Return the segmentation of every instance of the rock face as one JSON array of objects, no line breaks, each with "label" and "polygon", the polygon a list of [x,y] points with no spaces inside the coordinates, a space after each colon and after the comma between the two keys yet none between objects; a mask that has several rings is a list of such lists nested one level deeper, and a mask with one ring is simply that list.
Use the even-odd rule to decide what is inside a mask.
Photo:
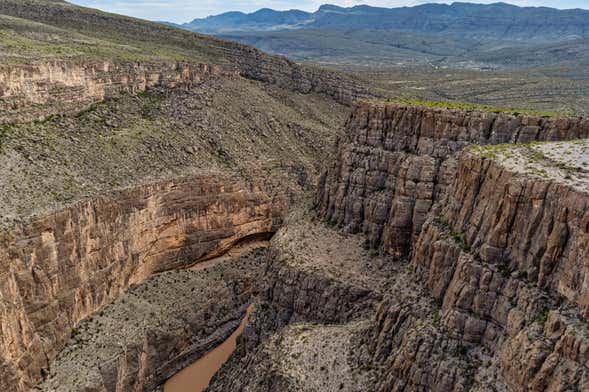
[{"label": "rock face", "polygon": [[[585,219],[588,194],[549,178],[542,179],[521,175],[488,158],[465,152],[460,156],[456,179],[428,220],[417,242],[411,263],[417,279],[421,280],[430,294],[441,303],[442,322],[453,337],[459,339],[469,348],[486,347],[495,375],[489,376],[480,366],[477,370],[475,386],[503,385],[507,390],[524,391],[562,390],[572,386],[574,390],[586,390],[588,373],[580,352],[585,352],[587,307],[583,279],[587,257]],[[579,334],[571,347],[568,333]]]},{"label": "rock face", "polygon": [[[269,264],[258,286],[257,304],[234,355],[213,380],[208,390],[215,391],[239,390],[250,391],[288,391],[305,390],[354,391],[365,388],[369,391],[373,375],[361,367],[360,360],[349,361],[349,357],[362,357],[356,343],[366,331],[370,318],[389,287],[388,280],[400,272],[398,268],[388,257],[378,257],[363,249],[361,236],[345,235],[320,223],[311,222],[309,217],[293,214],[272,239]],[[300,335],[309,335],[308,340]],[[310,374],[315,378],[309,382]],[[321,342],[316,343],[319,335]]]},{"label": "rock face", "polygon": [[61,61],[54,61],[45,63],[19,66],[10,66],[4,65],[0,67],[0,118],[5,122],[40,120],[50,115],[81,111],[84,106],[126,93],[138,93],[154,87],[172,88],[180,84],[189,85],[200,82],[204,78],[212,76],[235,77],[239,71],[206,64],[170,63],[142,63],[102,61],[75,62]]},{"label": "rock face", "polygon": [[217,174],[202,175],[160,182],[123,190],[78,203],[49,215],[32,218],[0,234],[0,258],[3,272],[0,277],[2,332],[0,341],[2,356],[2,390],[25,390],[41,377],[42,371],[68,340],[70,332],[81,320],[115,299],[131,286],[141,282],[154,273],[182,267],[219,255],[244,238],[271,233],[279,226],[286,202],[280,195],[272,198],[254,186],[245,186],[235,177]]},{"label": "rock face", "polygon": [[411,246],[416,240],[432,206],[455,175],[456,160],[454,154],[470,144],[528,143],[534,141],[549,141],[585,138],[589,136],[589,120],[585,118],[545,118],[526,115],[501,114],[478,111],[466,112],[458,110],[436,109],[389,103],[359,103],[346,124],[346,135],[338,144],[336,153],[338,157],[324,173],[320,181],[316,204],[321,216],[351,232],[362,232],[366,234],[370,246],[376,248],[382,247],[388,252],[398,257],[407,257],[411,252]]},{"label": "rock face", "polygon": [[[40,119],[52,114],[61,113],[66,109],[74,110],[77,103],[87,104],[125,91],[136,92],[152,86],[170,87],[181,81],[189,82],[214,74],[238,75],[302,93],[322,93],[348,105],[358,98],[371,96],[372,92],[356,80],[335,72],[299,65],[283,57],[269,55],[255,48],[234,42],[186,32],[159,24],[103,13],[66,3],[41,0],[5,0],[0,5],[0,15],[10,18],[18,27],[8,24],[8,29],[22,35],[23,30],[32,37],[33,47],[15,45],[7,54],[15,55],[15,65],[3,66],[0,70],[0,118],[7,118],[8,122]],[[65,56],[62,52],[63,48],[54,49],[52,42],[60,40],[72,51]],[[93,45],[108,51],[104,54],[91,49]],[[46,50],[36,55],[32,55],[38,47]],[[169,59],[185,59],[185,63],[174,62]],[[87,41],[87,47],[80,48],[80,41]],[[103,61],[106,57],[116,61]],[[81,59],[74,62],[71,58]]]},{"label": "rock face", "polygon": [[[434,301],[433,306],[410,300],[401,293],[385,300],[377,313],[372,333],[366,335],[373,361],[384,369],[376,390],[434,390],[441,391],[486,390],[586,390],[588,374],[583,357],[585,351],[587,307],[584,279],[587,259],[586,216],[588,196],[581,179],[565,180],[570,175],[554,176],[542,168],[533,175],[501,163],[498,157],[503,150],[510,157],[514,154],[508,146],[459,152],[469,144],[521,143],[586,138],[589,127],[588,119],[576,118],[552,119],[478,112],[464,112],[380,104],[360,104],[348,122],[347,137],[338,144],[338,159],[323,175],[317,200],[320,216],[351,231],[361,231],[367,234],[367,244],[409,261],[410,278],[422,286],[423,293]],[[533,151],[530,155],[511,159],[526,168],[539,159],[550,160]],[[563,163],[553,163],[557,168],[569,170]]]},{"label": "rock face", "polygon": [[152,391],[182,368],[198,359],[227,339],[243,317],[257,279],[264,269],[267,257],[264,247],[259,247],[234,257],[230,255],[209,261],[205,267],[199,265],[192,269],[170,271],[152,276],[142,283],[134,287],[90,318],[83,321],[74,331],[68,345],[51,365],[47,379],[39,386],[39,390],[68,392],[93,390],[100,391],[130,390],[137,391]]},{"label": "rock face", "polygon": [[284,57],[278,56],[270,56],[259,50],[248,46],[230,42],[225,43],[231,49],[230,56],[233,63],[238,64],[240,74],[244,77],[268,83],[275,84],[281,87],[307,94],[312,92],[328,95],[340,103],[347,105],[352,105],[360,99],[374,96],[378,94],[375,90],[368,88],[362,83],[336,72],[300,65]]},{"label": "rock face", "polygon": [[[333,134],[331,121],[339,121],[342,105],[371,94],[357,82],[334,73],[303,67],[281,57],[270,56],[244,45],[177,31],[155,24],[95,12],[62,2],[18,0],[0,2],[1,18],[26,31],[46,52],[44,56],[31,56],[30,47],[12,52],[14,64],[0,66],[0,160],[4,162],[0,183],[8,190],[2,197],[0,244],[0,316],[0,390],[27,391],[42,379],[78,324],[154,274],[182,267],[219,255],[243,239],[275,232],[288,203],[312,186],[318,165],[315,157]],[[87,44],[74,56],[55,54],[45,40],[47,31],[74,45],[85,39],[102,47],[106,38],[115,52],[109,57],[82,52],[92,46]],[[176,362],[145,386],[131,386],[123,379],[121,388],[153,388],[182,362]],[[159,44],[171,39],[180,51],[161,56]],[[144,359],[135,352],[128,359],[131,365]],[[235,315],[243,303],[228,303]],[[109,192],[121,183],[128,187],[121,191]],[[203,323],[193,333],[214,327]],[[328,117],[319,115],[324,106],[330,109]],[[104,387],[109,391],[113,384],[111,375]],[[26,208],[10,200],[26,200]],[[146,47],[147,57],[135,57]],[[293,154],[277,144],[290,145]],[[171,60],[186,57],[186,63]],[[154,360],[152,370],[161,365]],[[141,46],[153,39],[152,46]],[[209,342],[217,343],[222,334]],[[181,335],[178,345],[186,343]],[[136,44],[128,51],[129,42]],[[222,331],[230,332],[231,324]]]},{"label": "rock face", "polygon": [[[216,378],[210,390],[304,390],[311,385],[322,385],[324,390],[355,390],[352,384],[337,384],[351,371],[362,379],[362,390],[391,391],[580,391],[588,389],[587,351],[589,332],[586,296],[587,233],[589,190],[589,174],[584,167],[589,149],[586,142],[524,143],[529,141],[586,138],[587,119],[552,119],[473,112],[469,113],[390,105],[362,104],[348,123],[346,140],[339,142],[338,159],[328,170],[318,190],[318,213],[332,223],[367,234],[366,247],[378,247],[395,257],[374,256],[370,268],[360,268],[367,261],[353,251],[363,246],[355,236],[328,239],[316,235],[317,242],[337,244],[337,252],[331,254],[333,265],[321,261],[321,245],[313,245],[312,262],[305,263],[306,252],[299,248],[306,238],[283,234],[297,226],[290,222],[272,242],[279,252],[265,278],[268,289],[262,291],[262,305],[244,334],[240,349]],[[348,353],[345,369],[317,358],[317,365],[326,371],[307,381],[299,373],[298,352],[315,350],[312,336],[321,335],[332,322],[343,330],[356,331],[339,341]],[[348,290],[351,282],[364,281],[368,296]],[[308,345],[293,338],[293,330],[311,331]],[[358,319],[369,320],[366,328],[353,329]],[[324,317],[334,311],[342,317]],[[292,341],[292,350],[280,342]],[[321,304],[320,311],[313,311],[313,304]],[[334,292],[333,285],[347,289]],[[331,351],[329,341],[321,346]],[[380,272],[380,280],[371,279]],[[341,353],[332,356],[341,361]],[[472,142],[483,146],[468,147]]]},{"label": "rock face", "polygon": [[136,94],[150,88],[172,88],[180,85],[189,87],[211,77],[221,77],[234,78],[240,76],[272,84],[306,94],[311,93],[326,94],[344,105],[350,105],[358,99],[368,97],[370,93],[358,83],[337,73],[320,70],[308,69],[298,65],[285,58],[270,56],[255,49],[236,44],[231,49],[232,65],[199,64],[175,62],[140,62],[86,61],[82,62],[56,61],[26,65],[0,66],[0,119],[6,123],[44,119],[51,115],[80,111],[85,106],[127,93]]}]

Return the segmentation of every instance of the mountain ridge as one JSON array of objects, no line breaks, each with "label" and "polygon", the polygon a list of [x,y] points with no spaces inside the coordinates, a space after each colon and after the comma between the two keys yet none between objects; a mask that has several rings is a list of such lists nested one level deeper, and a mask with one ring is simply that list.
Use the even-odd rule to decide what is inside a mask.
[{"label": "mountain ridge", "polygon": [[344,7],[328,4],[321,5],[315,13],[296,10],[278,11],[266,8],[250,13],[229,12],[194,20],[178,26],[195,31],[215,34],[236,31],[269,31],[281,29],[318,28],[368,28],[380,30],[392,30],[431,33],[464,33],[504,39],[512,39],[557,40],[564,35],[589,36],[589,10],[577,9],[567,9],[563,10],[547,7],[521,7],[503,2],[488,4],[477,4],[465,2],[456,2],[449,4],[428,3],[410,7],[402,7],[388,8],[363,5]]},{"label": "mountain ridge", "polygon": [[557,64],[565,66],[585,64],[589,61],[589,37],[589,10],[575,9],[563,10],[546,7],[521,7],[502,2],[490,4],[477,4],[465,2],[457,2],[450,4],[429,3],[410,7],[385,8],[362,5],[347,8],[328,4],[321,5],[313,14],[295,10],[279,11],[264,9],[248,14],[232,12],[195,20],[177,27],[249,44],[270,53],[283,55],[298,61],[327,65],[398,66],[430,65],[435,67],[485,70],[552,66]]}]

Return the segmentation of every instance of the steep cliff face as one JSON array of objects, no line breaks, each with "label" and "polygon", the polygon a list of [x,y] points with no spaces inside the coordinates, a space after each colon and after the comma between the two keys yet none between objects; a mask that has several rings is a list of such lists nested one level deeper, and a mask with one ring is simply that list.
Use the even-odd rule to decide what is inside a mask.
[{"label": "steep cliff face", "polygon": [[271,56],[255,48],[231,42],[224,42],[226,46],[230,48],[231,63],[238,64],[240,74],[244,77],[265,82],[306,94],[314,92],[328,95],[338,102],[347,105],[351,105],[360,99],[379,95],[376,90],[368,87],[363,83],[349,76],[316,67],[300,65],[282,56]]},{"label": "steep cliff face", "polygon": [[[586,181],[576,178],[575,185],[549,174],[522,173],[498,161],[494,153],[491,158],[467,151],[460,156],[456,179],[428,221],[418,240],[411,263],[417,278],[423,281],[430,294],[441,303],[442,321],[451,334],[472,348],[485,346],[494,375],[485,374],[488,369],[479,368],[476,379],[481,386],[502,385],[513,391],[561,390],[568,387],[578,390],[587,389],[588,374],[585,360],[587,307],[584,280],[587,258],[586,205],[589,195],[585,190],[577,188]],[[534,164],[536,158],[528,160],[522,155],[520,164],[524,167]],[[510,156],[518,151],[514,148],[506,155]]]},{"label": "steep cliff face", "polygon": [[124,93],[136,94],[151,88],[173,88],[179,85],[189,87],[211,77],[235,78],[241,76],[271,84],[305,94],[314,93],[324,94],[345,105],[350,105],[358,99],[370,96],[369,91],[359,83],[338,73],[303,67],[285,58],[270,56],[252,48],[235,45],[231,50],[232,63],[223,65],[174,62],[79,61],[58,60],[43,62],[35,62],[25,65],[0,66],[0,119],[5,123],[40,120],[52,115],[77,112],[93,103],[117,97]]},{"label": "steep cliff face", "polygon": [[373,374],[362,367],[361,360],[349,362],[348,357],[361,357],[360,350],[354,352],[358,339],[366,332],[370,318],[389,287],[388,280],[400,271],[390,259],[372,255],[362,247],[362,236],[345,235],[320,223],[312,222],[309,217],[293,214],[272,239],[268,265],[257,286],[258,295],[255,309],[244,331],[236,352],[214,379],[208,390],[215,391],[241,390],[264,391],[311,391],[315,390],[344,391],[370,390]]},{"label": "steep cliff face", "polygon": [[5,123],[24,121],[40,120],[50,115],[77,112],[89,104],[116,97],[123,93],[138,93],[154,87],[172,88],[181,84],[190,86],[212,76],[236,77],[239,71],[207,64],[169,63],[146,63],[101,61],[73,62],[55,61],[25,65],[0,66],[0,119]]},{"label": "steep cliff face", "polygon": [[131,286],[141,282],[153,273],[184,267],[220,254],[242,239],[255,235],[272,233],[280,223],[286,201],[279,196],[272,198],[255,186],[246,186],[237,178],[219,174],[204,174],[125,189],[75,204],[61,211],[24,221],[13,228],[4,230],[1,235],[0,258],[3,264],[0,285],[4,300],[1,305],[2,323],[2,359],[5,376],[1,378],[5,390],[12,390],[17,384],[19,390],[25,390],[42,375],[42,371],[65,344],[73,327],[83,319],[119,296]]},{"label": "steep cliff face", "polygon": [[[286,59],[268,55],[247,46],[190,33],[147,22],[101,13],[62,2],[40,0],[10,1],[0,3],[0,22],[9,40],[15,37],[24,42],[9,48],[0,73],[0,185],[4,191],[0,203],[0,265],[1,320],[0,349],[0,389],[25,391],[41,380],[59,352],[66,346],[73,328],[155,273],[180,268],[219,255],[244,238],[275,232],[289,203],[313,188],[324,150],[349,103],[370,93],[359,83],[339,74],[300,66]],[[157,371],[161,373],[140,388],[152,389],[188,360],[149,359],[150,369],[132,367],[145,359],[132,341],[127,364],[111,367],[108,372]],[[103,386],[91,377],[96,388],[134,388],[127,379],[109,374]],[[202,336],[202,351],[219,342],[236,323],[229,323],[217,337]],[[227,302],[233,317],[242,311],[244,300]],[[216,327],[213,322],[196,324],[193,334]],[[186,342],[188,333],[171,338],[177,350]],[[56,383],[76,381],[58,374]]]},{"label": "steep cliff face", "polygon": [[[152,390],[173,373],[229,335],[250,296],[251,279],[261,267],[241,275],[230,269],[218,290],[205,293],[222,301],[226,314],[209,304],[186,300],[187,307],[203,305],[207,310],[184,318],[169,309],[155,309],[170,316],[132,330],[131,336],[120,336],[126,311],[124,295],[152,276],[216,257],[243,239],[275,232],[289,203],[312,189],[319,169],[317,156],[322,155],[346,109],[355,99],[371,95],[359,82],[339,74],[306,67],[246,46],[130,18],[102,13],[59,1],[39,0],[1,1],[0,18],[4,42],[19,42],[5,47],[6,62],[0,68],[0,265],[1,320],[0,347],[0,390],[26,391],[45,378],[44,389]],[[275,265],[270,269],[283,278],[274,293],[285,310],[296,300],[285,295],[301,278],[318,285],[322,279]],[[370,290],[330,282],[325,292],[351,299],[340,303],[348,318],[360,307],[348,306],[358,295],[371,305],[377,301]],[[296,307],[300,314],[315,317],[321,310],[315,303],[318,294],[310,289],[302,305]],[[107,306],[116,308],[108,334],[100,335],[103,318],[95,312]],[[185,286],[163,275],[152,278],[184,294]],[[323,315],[328,319],[344,318],[338,308]],[[204,275],[196,283],[203,286],[216,281]],[[171,305],[167,297],[156,305]],[[321,303],[329,307],[328,296]]]},{"label": "steep cliff face", "polygon": [[338,157],[322,176],[316,202],[320,216],[352,232],[364,232],[371,247],[376,248],[382,247],[388,252],[398,257],[407,257],[411,252],[411,245],[415,241],[432,206],[455,175],[456,160],[454,154],[470,144],[528,143],[534,141],[548,141],[584,138],[589,136],[589,121],[585,118],[545,118],[521,114],[515,115],[477,111],[466,112],[458,110],[436,109],[398,104],[365,102],[357,105],[345,128],[345,134],[336,147]]},{"label": "steep cliff face", "polygon": [[152,276],[142,283],[134,287],[96,314],[82,322],[74,331],[68,345],[52,363],[46,380],[39,386],[40,390],[69,392],[90,390],[105,391],[127,390],[132,391],[153,391],[179,370],[200,358],[223,342],[239,324],[251,299],[252,290],[264,268],[266,260],[265,248],[249,249],[239,256],[228,255],[188,269],[170,271]]},{"label": "steep cliff face", "polygon": [[[379,248],[409,262],[407,276],[395,279],[415,281],[427,299],[411,300],[403,291],[384,300],[376,315],[372,330],[364,336],[373,365],[382,366],[383,374],[375,385],[376,390],[428,390],[445,391],[484,390],[535,391],[572,389],[583,390],[588,387],[585,355],[587,306],[585,284],[587,252],[587,147],[584,141],[541,144],[528,142],[586,138],[589,123],[583,118],[552,119],[477,112],[466,112],[404,107],[397,105],[365,104],[360,106],[348,122],[346,138],[337,145],[339,159],[328,169],[321,182],[317,200],[320,216],[349,230],[367,232],[367,245]],[[483,146],[466,148],[469,143]]]}]

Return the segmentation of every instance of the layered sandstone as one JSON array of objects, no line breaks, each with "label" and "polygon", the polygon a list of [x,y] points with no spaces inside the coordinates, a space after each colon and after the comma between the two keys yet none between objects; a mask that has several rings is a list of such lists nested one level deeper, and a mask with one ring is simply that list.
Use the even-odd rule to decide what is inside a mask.
[{"label": "layered sandstone", "polygon": [[[355,390],[347,375],[351,371],[367,391],[542,391],[583,390],[589,388],[587,365],[588,329],[585,279],[589,185],[589,147],[585,141],[537,143],[541,139],[555,140],[586,137],[587,120],[579,118],[552,119],[489,113],[430,110],[400,106],[365,104],[350,118],[346,138],[338,144],[338,160],[330,167],[318,190],[319,213],[331,222],[368,235],[363,245],[357,236],[330,238],[319,235],[312,225],[304,230],[322,243],[336,244],[329,263],[322,260],[322,246],[311,242],[312,253],[305,252],[305,235],[292,235],[298,223],[289,222],[272,243],[277,253],[265,277],[268,288],[260,298],[263,304],[246,329],[239,351],[215,379],[212,390],[236,389],[255,390],[312,390],[314,385],[327,390]],[[340,341],[340,351],[332,350],[327,337],[321,346],[335,361],[323,361],[313,336],[323,336],[328,329],[349,331]],[[382,267],[382,258],[373,250],[372,263],[358,256],[360,247],[378,247],[397,256]],[[301,372],[300,351],[315,353],[316,363],[324,373],[315,373],[313,367]],[[349,287],[352,281],[377,295],[371,302],[347,289],[334,292],[334,287]],[[342,350],[348,353],[343,368],[334,364],[342,358]],[[355,328],[359,318],[367,323],[365,328]],[[314,380],[307,380],[300,374],[314,374]],[[308,337],[295,339],[295,331]],[[343,317],[327,316],[332,310]],[[350,319],[348,309],[358,309]],[[374,306],[379,297],[383,298],[376,310]],[[374,279],[377,270],[383,280]]]},{"label": "layered sandstone", "polygon": [[[348,122],[346,138],[337,145],[339,158],[328,170],[321,183],[318,198],[319,214],[349,230],[367,232],[367,245],[382,248],[402,259],[409,257],[409,275],[402,279],[418,281],[425,298],[411,300],[404,291],[391,296],[381,304],[371,333],[366,334],[372,364],[384,368],[376,390],[425,390],[448,391],[477,390],[539,391],[587,388],[588,375],[585,361],[587,303],[584,283],[586,252],[587,155],[586,142],[571,142],[539,144],[534,141],[587,138],[588,122],[581,118],[539,118],[530,116],[403,107],[398,105],[366,104],[360,106]],[[465,150],[468,144],[484,145]]]},{"label": "layered sandstone", "polygon": [[[0,5],[0,15],[8,19],[4,22],[9,33],[24,34],[31,42],[10,48],[6,54],[14,64],[0,70],[0,97],[4,101],[0,107],[0,114],[11,114],[10,121],[38,118],[63,111],[64,107],[72,110],[74,101],[84,103],[125,91],[140,91],[153,85],[168,87],[177,83],[205,77],[210,73],[236,75],[278,86],[287,90],[303,93],[318,93],[326,95],[341,103],[349,105],[359,98],[366,98],[374,94],[365,84],[343,74],[298,64],[284,57],[269,55],[250,46],[131,18],[108,14],[66,3],[41,0],[5,0]],[[61,41],[63,47],[56,47],[55,41]],[[184,59],[181,64],[170,59]]]},{"label": "layered sandstone", "polygon": [[152,88],[173,88],[179,86],[189,87],[211,77],[233,78],[241,76],[271,84],[305,94],[315,93],[324,94],[345,105],[350,105],[358,99],[370,96],[369,91],[359,83],[338,73],[303,67],[285,58],[270,56],[255,49],[236,46],[231,48],[232,64],[213,64],[177,62],[82,61],[53,60],[22,65],[0,66],[0,119],[5,123],[38,120],[42,120],[52,115],[77,112],[94,103],[119,96],[124,93],[137,94]]},{"label": "layered sandstone", "polygon": [[456,161],[453,155],[469,144],[527,143],[534,141],[551,141],[584,138],[589,136],[589,120],[585,118],[549,118],[528,115],[442,109],[391,103],[362,102],[356,106],[345,127],[345,135],[336,146],[337,157],[324,173],[320,181],[316,204],[320,215],[331,222],[343,227],[348,231],[365,233],[370,246],[376,248],[382,247],[388,252],[398,257],[408,256],[432,206],[455,176]]},{"label": "layered sandstone", "polygon": [[[587,325],[586,289],[583,278],[586,274],[586,205],[589,195],[582,187],[586,180],[578,178],[572,183],[549,172],[526,172],[509,165],[518,162],[524,168],[534,167],[536,159],[517,152],[531,147],[501,148],[491,155],[470,150],[460,156],[456,179],[428,221],[416,244],[412,264],[417,278],[423,281],[430,294],[441,303],[442,321],[451,334],[474,350],[482,346],[487,350],[492,370],[477,368],[477,385],[481,391],[492,385],[502,385],[510,391],[560,390],[569,386],[579,390],[587,389],[588,374],[584,357]],[[504,163],[496,154],[505,153],[508,157]]]},{"label": "layered sandstone", "polygon": [[169,62],[151,63],[103,61],[60,61],[53,61],[23,65],[0,66],[0,120],[7,123],[23,121],[40,120],[52,115],[79,111],[86,106],[126,93],[135,94],[154,87],[171,88],[181,85],[189,86],[212,76],[235,77],[240,73],[236,70],[214,65]]},{"label": "layered sandstone", "polygon": [[3,265],[0,285],[4,300],[1,305],[2,321],[2,390],[25,390],[41,377],[46,367],[68,340],[70,332],[79,322],[118,297],[131,286],[141,282],[153,273],[184,267],[221,254],[239,241],[250,236],[271,233],[279,226],[286,201],[280,196],[270,197],[254,185],[245,186],[238,178],[217,173],[206,174],[158,182],[117,191],[74,204],[60,211],[23,221],[1,233],[0,259]]}]

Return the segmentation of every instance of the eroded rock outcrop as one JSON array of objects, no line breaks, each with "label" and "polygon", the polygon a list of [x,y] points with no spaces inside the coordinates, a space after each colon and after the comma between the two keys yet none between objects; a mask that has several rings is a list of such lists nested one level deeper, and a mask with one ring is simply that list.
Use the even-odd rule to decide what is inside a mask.
[{"label": "eroded rock outcrop", "polygon": [[[360,386],[369,388],[375,375],[354,359],[359,355],[356,343],[366,331],[368,322],[387,289],[389,279],[400,271],[386,258],[371,254],[361,246],[362,237],[342,234],[322,224],[310,222],[308,216],[291,217],[271,241],[271,259],[258,288],[259,293],[255,310],[244,331],[234,355],[213,380],[209,390],[214,391],[239,390],[258,391],[333,390],[355,391]],[[296,339],[307,331],[310,338]],[[315,380],[308,381],[309,374],[314,374]],[[321,343],[316,345],[317,337],[323,337]],[[312,362],[307,364],[307,358],[313,358]]]},{"label": "eroded rock outcrop", "polygon": [[[441,301],[447,327],[470,344],[486,346],[493,353],[497,376],[491,384],[498,380],[510,390],[560,390],[567,386],[577,390],[586,390],[588,374],[583,356],[585,351],[587,308],[584,279],[586,272],[586,230],[588,193],[582,187],[584,179],[564,181],[548,171],[530,172],[503,164],[495,153],[488,156],[466,151],[461,155],[456,179],[420,237],[412,262],[418,277],[424,280],[431,293]],[[532,155],[529,161],[514,148],[505,153],[513,163],[522,160],[521,168],[529,168],[539,157]],[[580,334],[571,340],[567,333]]]},{"label": "eroded rock outcrop", "polygon": [[78,111],[92,103],[115,97],[123,93],[138,93],[154,87],[172,88],[181,84],[189,86],[211,76],[236,77],[240,71],[215,65],[180,63],[153,63],[98,61],[54,61],[24,65],[0,66],[0,120],[7,123],[21,121],[41,120],[51,115]]},{"label": "eroded rock outcrop", "polygon": [[346,134],[335,148],[338,157],[324,173],[320,182],[316,203],[320,216],[352,232],[362,232],[366,234],[369,245],[374,248],[382,247],[388,252],[398,257],[408,257],[433,204],[455,176],[456,161],[454,154],[471,144],[527,143],[534,141],[548,141],[584,138],[589,136],[589,120],[585,118],[547,118],[522,114],[516,115],[501,113],[439,109],[393,103],[364,102],[357,105],[346,125]]},{"label": "eroded rock outcrop", "polygon": [[207,78],[215,77],[232,78],[240,76],[272,84],[304,94],[317,93],[324,94],[345,105],[350,105],[358,99],[368,97],[372,94],[359,83],[338,73],[303,67],[285,58],[266,55],[256,49],[235,45],[230,52],[233,59],[231,64],[206,64],[175,62],[135,62],[113,61],[72,61],[58,60],[0,67],[0,119],[6,123],[37,120],[42,120],[52,115],[77,112],[93,103],[116,97],[124,93],[136,94],[151,88],[173,88],[179,86],[189,87]]},{"label": "eroded rock outcrop", "polygon": [[239,66],[240,74],[244,77],[269,83],[306,94],[314,92],[328,95],[338,102],[347,105],[351,105],[360,99],[372,97],[379,94],[376,90],[368,87],[363,83],[350,76],[316,67],[300,65],[283,56],[271,56],[255,48],[227,41],[224,41],[224,46],[230,48],[230,56],[233,62]]},{"label": "eroded rock outcrop", "polygon": [[89,390],[104,391],[126,390],[133,391],[154,391],[179,370],[200,358],[227,339],[243,317],[259,275],[264,269],[267,258],[263,242],[258,248],[250,249],[244,244],[241,254],[224,256],[188,269],[176,270],[154,275],[142,283],[134,287],[96,314],[82,322],[74,331],[68,345],[51,365],[47,379],[39,386],[39,390],[68,392]]},{"label": "eroded rock outcrop", "polygon": [[[588,386],[585,353],[587,305],[585,300],[586,220],[588,195],[585,162],[587,152],[583,142],[537,145],[530,141],[587,138],[587,120],[580,118],[549,118],[404,107],[398,105],[366,104],[360,106],[348,123],[348,137],[338,145],[339,158],[323,177],[318,196],[319,213],[325,218],[350,230],[367,232],[367,245],[383,249],[402,259],[409,259],[409,272],[405,279],[417,282],[426,298],[410,299],[403,290],[381,304],[372,332],[366,335],[373,365],[383,367],[379,390],[504,390],[508,391],[583,390]],[[467,148],[468,144],[492,144],[498,146]],[[517,143],[520,147],[505,145],[499,143]]]},{"label": "eroded rock outcrop", "polygon": [[0,283],[3,299],[0,310],[2,317],[1,349],[3,366],[2,390],[26,390],[42,376],[42,371],[68,340],[70,332],[80,321],[115,299],[133,285],[141,282],[154,273],[187,266],[222,253],[239,241],[250,236],[272,233],[279,226],[286,202],[282,196],[271,197],[255,186],[246,186],[236,177],[212,173],[149,184],[118,191],[72,205],[49,215],[35,217],[2,231],[0,239],[0,259],[3,265]]},{"label": "eroded rock outcrop", "polygon": [[[393,271],[379,282],[353,250],[363,247],[356,236],[320,240],[338,245],[331,265],[321,261],[321,245],[315,245],[311,257],[304,250],[305,236],[286,234],[297,223],[289,222],[273,242],[279,253],[265,277],[269,288],[261,298],[266,310],[257,312],[247,327],[240,348],[215,379],[211,390],[312,390],[311,385],[321,385],[324,390],[354,390],[353,383],[336,384],[351,370],[362,382],[363,390],[394,391],[579,391],[587,389],[587,306],[585,299],[587,202],[589,198],[588,145],[585,141],[542,144],[528,141],[586,138],[587,119],[554,119],[472,112],[432,110],[394,105],[364,104],[349,121],[347,139],[339,142],[338,158],[320,184],[318,194],[319,213],[330,222],[367,234],[366,248],[379,247],[396,256],[385,269],[375,250],[372,268]],[[355,318],[323,317],[334,309],[344,316],[351,307],[369,324],[341,342],[349,353],[344,371],[319,359],[317,363],[325,372],[312,381],[301,382],[305,377],[288,369],[298,369],[297,348],[289,349],[280,342],[293,340],[293,332],[312,321],[312,335],[336,324],[339,329],[353,328]],[[375,301],[364,302],[364,296],[337,295],[337,300],[324,301],[334,295],[330,285],[322,283],[325,278],[344,286],[367,279],[367,289],[384,298],[375,310]],[[314,344],[296,340],[291,345],[313,352]],[[320,312],[312,312],[314,302],[322,305]],[[306,286],[309,275],[320,280]],[[305,234],[317,230],[308,225]],[[310,292],[317,299],[307,301]]]},{"label": "eroded rock outcrop", "polygon": [[[373,96],[374,92],[363,83],[343,74],[298,64],[284,57],[269,55],[250,46],[141,20],[103,13],[64,2],[23,0],[5,0],[0,5],[0,15],[10,17],[10,22],[6,22],[8,30],[26,34],[35,45],[12,48],[7,54],[15,57],[16,64],[0,68],[0,115],[16,121],[44,118],[51,114],[60,113],[65,109],[75,109],[74,103],[96,102],[103,96],[112,96],[123,91],[143,91],[146,87],[161,86],[168,87],[177,83],[205,77],[211,73],[241,76],[301,93],[321,93],[350,106],[356,99]],[[61,39],[68,50],[53,47],[54,42]],[[46,49],[36,56],[31,54],[40,47]],[[185,59],[182,64],[169,59]],[[99,46],[97,51],[91,50],[93,45]],[[79,47],[82,41],[89,47]],[[114,61],[103,61],[106,57]]]}]

